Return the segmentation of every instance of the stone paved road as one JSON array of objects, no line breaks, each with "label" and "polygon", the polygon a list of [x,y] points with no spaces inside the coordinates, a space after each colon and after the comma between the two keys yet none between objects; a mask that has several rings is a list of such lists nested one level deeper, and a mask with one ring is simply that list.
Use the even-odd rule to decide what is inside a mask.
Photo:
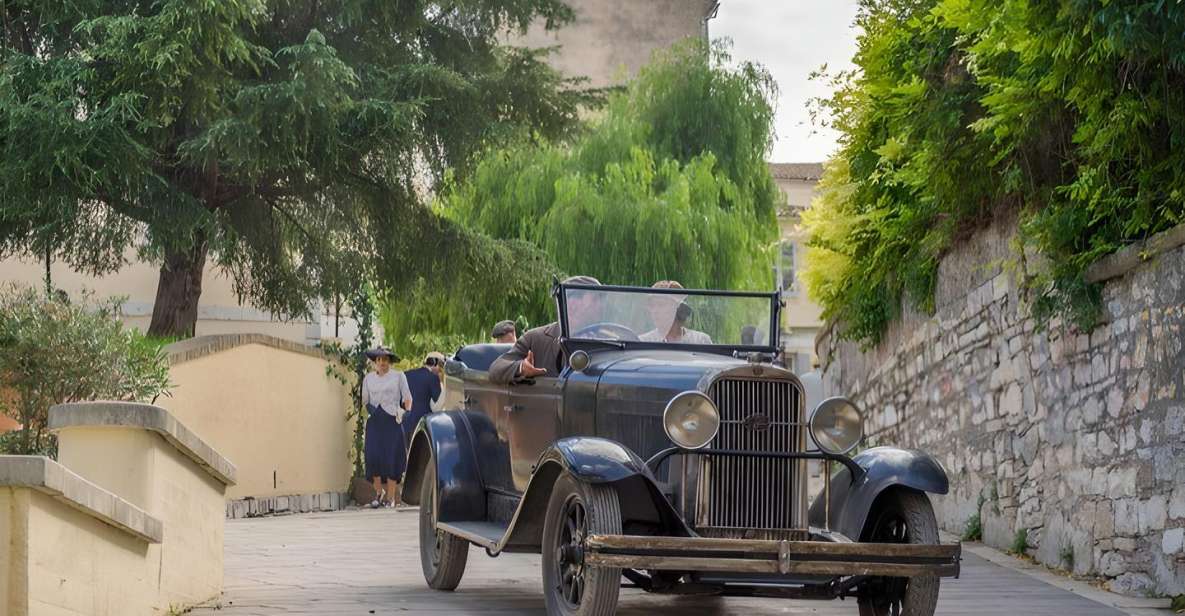
[{"label": "stone paved road", "polygon": [[[226,529],[225,595],[219,603],[193,611],[200,616],[237,616],[287,614],[329,615],[440,614],[543,614],[538,555],[507,554],[493,560],[474,547],[462,585],[453,594],[427,590],[420,572],[416,539],[417,514],[413,511],[355,510],[342,512],[227,521]],[[1121,616],[1121,612],[966,553],[961,579],[943,582],[938,614],[954,616],[984,615],[1035,616]],[[828,602],[738,598],[651,596],[640,591],[623,589],[619,613],[624,616],[701,614],[714,615],[733,614],[856,615],[855,601]]]}]

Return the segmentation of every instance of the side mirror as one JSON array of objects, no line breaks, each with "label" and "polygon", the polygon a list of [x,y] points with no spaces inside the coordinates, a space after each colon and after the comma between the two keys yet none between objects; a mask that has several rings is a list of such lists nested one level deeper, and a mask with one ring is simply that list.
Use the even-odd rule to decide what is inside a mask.
[{"label": "side mirror", "polygon": [[465,373],[466,366],[463,361],[452,359],[448,359],[445,361],[444,370],[447,376],[460,377]]}]

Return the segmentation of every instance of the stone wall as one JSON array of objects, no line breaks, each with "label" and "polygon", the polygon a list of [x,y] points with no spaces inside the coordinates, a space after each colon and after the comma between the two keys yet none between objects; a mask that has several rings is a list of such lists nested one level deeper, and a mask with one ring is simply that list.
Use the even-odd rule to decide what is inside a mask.
[{"label": "stone wall", "polygon": [[1185,331],[1185,247],[1170,247],[1149,260],[1128,259],[1129,266],[1111,272],[1104,288],[1105,322],[1091,332],[1079,332],[1056,321],[1038,329],[1018,289],[1013,223],[1000,222],[959,245],[940,265],[934,316],[907,312],[891,326],[881,344],[865,351],[825,330],[816,341],[828,395],[849,394],[867,411],[868,443],[916,447],[931,452],[942,462],[951,478],[951,494],[934,499],[941,526],[959,534],[975,513],[981,516],[985,542],[998,548],[1012,547],[1020,531],[1027,532],[1028,553],[1046,565],[1106,578],[1110,589],[1130,594],[1179,594],[1185,592],[1185,385]]}]

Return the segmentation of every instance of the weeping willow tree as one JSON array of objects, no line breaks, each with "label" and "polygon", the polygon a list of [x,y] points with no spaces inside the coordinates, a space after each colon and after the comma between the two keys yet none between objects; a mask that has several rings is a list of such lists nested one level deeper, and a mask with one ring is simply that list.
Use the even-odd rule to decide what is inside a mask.
[{"label": "weeping willow tree", "polygon": [[[448,218],[495,238],[521,241],[544,251],[557,273],[591,274],[606,283],[648,285],[659,279],[677,279],[688,287],[770,289],[773,246],[777,234],[776,209],[780,195],[764,161],[771,143],[772,102],[777,87],[767,71],[751,63],[732,64],[726,45],[690,41],[661,54],[576,137],[563,141],[547,141],[534,135],[513,145],[485,152],[466,181],[449,183],[435,206]],[[548,279],[541,279],[530,295],[479,304],[454,295],[427,278],[408,293],[388,299],[380,314],[391,342],[412,353],[483,339],[495,321],[517,317],[525,327],[554,319]]]}]

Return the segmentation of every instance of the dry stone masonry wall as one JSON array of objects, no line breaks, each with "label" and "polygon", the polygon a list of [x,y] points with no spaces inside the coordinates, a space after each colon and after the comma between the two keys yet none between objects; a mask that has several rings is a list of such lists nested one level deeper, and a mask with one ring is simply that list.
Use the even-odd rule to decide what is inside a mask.
[{"label": "dry stone masonry wall", "polygon": [[941,526],[957,534],[977,512],[982,522],[984,541],[1002,550],[1015,545],[1019,533],[1027,533],[1028,553],[1047,565],[1105,578],[1111,589],[1129,594],[1185,594],[1185,344],[1185,248],[1177,247],[1133,267],[1104,284],[1105,324],[1085,334],[1055,322],[1038,329],[1015,285],[1013,226],[1003,222],[976,235],[946,257],[940,267],[935,316],[908,313],[892,326],[880,346],[864,351],[826,331],[817,340],[827,394],[850,394],[867,412],[868,443],[921,448],[936,455],[951,476],[951,494],[934,499]]}]

